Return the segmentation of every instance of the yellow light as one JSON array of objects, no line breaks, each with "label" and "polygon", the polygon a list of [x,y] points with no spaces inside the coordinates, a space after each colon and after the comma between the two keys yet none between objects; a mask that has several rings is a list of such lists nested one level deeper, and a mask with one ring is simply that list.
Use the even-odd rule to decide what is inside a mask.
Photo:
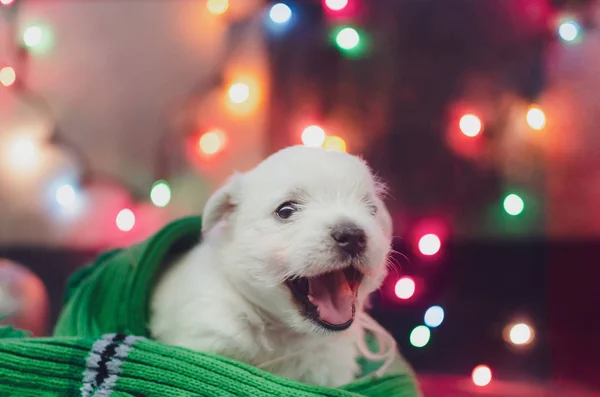
[{"label": "yellow light", "polygon": [[220,15],[224,13],[228,10],[229,6],[229,0],[208,0],[206,4],[207,8],[209,12],[215,15]]},{"label": "yellow light", "polygon": [[341,137],[335,136],[330,136],[325,139],[325,141],[323,144],[323,148],[327,150],[346,152],[347,148],[346,143]]},{"label": "yellow light", "polygon": [[529,345],[533,341],[535,336],[535,332],[532,327],[525,323],[509,324],[505,330],[505,339],[509,342],[515,345],[520,346]]},{"label": "yellow light", "polygon": [[480,119],[476,115],[472,114],[467,114],[462,116],[459,122],[459,127],[462,132],[465,136],[471,137],[475,137],[481,132],[482,128],[482,123]]},{"label": "yellow light", "polygon": [[15,70],[11,67],[7,66],[0,69],[0,82],[3,86],[8,87],[15,83],[16,79],[16,75]]},{"label": "yellow light", "polygon": [[247,84],[243,83],[234,83],[229,87],[228,94],[229,98],[232,102],[236,104],[240,104],[245,102],[249,99],[250,95],[250,88]]},{"label": "yellow light", "polygon": [[526,119],[528,124],[532,129],[537,130],[541,130],[545,127],[546,123],[546,118],[545,114],[541,108],[536,106],[531,106],[527,113]]},{"label": "yellow light", "polygon": [[472,373],[472,377],[473,383],[477,386],[483,387],[488,385],[492,379],[492,373],[489,367],[484,365],[480,365],[474,368]]},{"label": "yellow light", "polygon": [[320,127],[316,125],[312,125],[307,127],[303,130],[301,138],[304,145],[314,147],[321,147],[325,143],[326,137],[325,131]]},{"label": "yellow light", "polygon": [[206,155],[210,155],[214,154],[218,152],[223,148],[225,141],[225,135],[223,131],[219,130],[214,130],[205,133],[201,136],[198,143],[200,151]]}]

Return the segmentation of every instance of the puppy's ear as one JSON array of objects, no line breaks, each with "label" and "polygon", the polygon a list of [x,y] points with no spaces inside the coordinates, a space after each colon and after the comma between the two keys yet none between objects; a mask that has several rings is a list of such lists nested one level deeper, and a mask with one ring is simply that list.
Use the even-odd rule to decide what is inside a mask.
[{"label": "puppy's ear", "polygon": [[202,232],[204,233],[208,231],[218,224],[223,219],[234,211],[238,204],[238,200],[237,200],[240,182],[242,175],[237,172],[226,181],[224,185],[219,188],[207,201],[204,208],[202,220]]}]

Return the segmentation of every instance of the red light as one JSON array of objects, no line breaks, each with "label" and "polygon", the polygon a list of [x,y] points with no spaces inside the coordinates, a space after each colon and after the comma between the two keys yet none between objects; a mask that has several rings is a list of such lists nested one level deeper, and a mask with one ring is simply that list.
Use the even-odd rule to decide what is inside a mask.
[{"label": "red light", "polygon": [[428,256],[432,256],[438,253],[441,248],[441,240],[436,234],[430,233],[421,237],[418,243],[418,247],[421,254]]},{"label": "red light", "polygon": [[395,293],[398,298],[405,300],[409,299],[415,294],[416,286],[414,280],[410,277],[405,276],[401,278],[396,282],[395,289]]},{"label": "red light", "polygon": [[487,386],[491,382],[493,377],[491,370],[488,366],[484,365],[480,365],[475,367],[472,373],[472,378],[473,382],[476,386],[483,387]]},{"label": "red light", "polygon": [[480,118],[473,114],[467,114],[462,116],[459,122],[459,127],[461,131],[465,136],[470,137],[474,137],[478,135],[482,130],[483,126],[482,122]]},{"label": "red light", "polygon": [[344,9],[348,4],[349,0],[325,0],[324,3],[327,8],[333,11],[339,11]]},{"label": "red light", "polygon": [[0,0],[0,3],[3,5],[7,6],[12,4],[15,0]]}]

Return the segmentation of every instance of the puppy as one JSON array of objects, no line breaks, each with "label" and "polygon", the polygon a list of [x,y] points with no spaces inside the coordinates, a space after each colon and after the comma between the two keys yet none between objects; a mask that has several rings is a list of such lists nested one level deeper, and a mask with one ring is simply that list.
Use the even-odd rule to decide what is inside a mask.
[{"label": "puppy", "polygon": [[158,281],[152,297],[150,330],[152,337],[165,343],[229,357],[264,369],[281,376],[316,385],[335,387],[351,382],[359,372],[356,360],[364,329],[359,318],[364,315],[364,307],[367,297],[380,286],[386,274],[386,263],[391,244],[391,218],[382,201],[383,185],[376,180],[365,162],[354,156],[344,153],[294,145],[273,154],[249,172],[235,175],[208,200],[203,213],[203,241],[173,264]]}]

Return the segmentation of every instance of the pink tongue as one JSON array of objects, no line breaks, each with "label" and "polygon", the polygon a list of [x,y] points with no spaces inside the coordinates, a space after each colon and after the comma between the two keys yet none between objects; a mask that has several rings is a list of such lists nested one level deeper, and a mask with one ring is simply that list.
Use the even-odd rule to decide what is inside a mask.
[{"label": "pink tongue", "polygon": [[339,325],[344,324],[352,319],[353,305],[355,301],[354,295],[343,271],[337,271],[309,279],[309,293],[311,302],[318,307],[320,319],[332,325]]}]

